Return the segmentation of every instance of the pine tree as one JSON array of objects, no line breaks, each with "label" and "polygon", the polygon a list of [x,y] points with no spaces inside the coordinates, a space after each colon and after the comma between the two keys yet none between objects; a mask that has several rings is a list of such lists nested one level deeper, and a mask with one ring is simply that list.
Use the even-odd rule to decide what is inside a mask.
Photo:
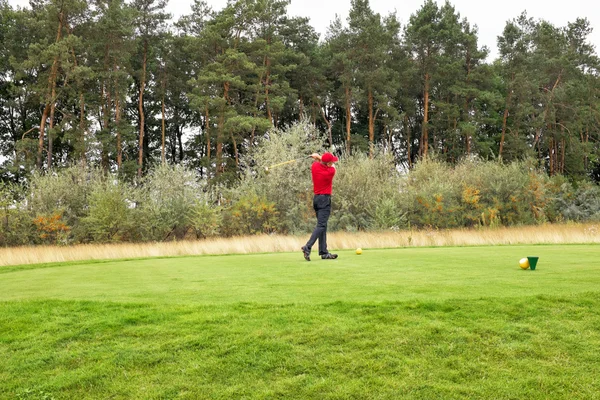
[{"label": "pine tree", "polygon": [[134,0],[131,5],[136,11],[135,23],[138,51],[136,55],[136,70],[134,76],[138,85],[138,101],[137,108],[139,120],[138,169],[137,173],[138,177],[142,176],[145,155],[148,156],[148,144],[149,138],[146,137],[147,126],[144,99],[148,79],[149,65],[153,65],[155,60],[155,55],[153,51],[154,45],[166,28],[166,21],[170,18],[169,14],[164,12],[167,4],[167,0]]}]

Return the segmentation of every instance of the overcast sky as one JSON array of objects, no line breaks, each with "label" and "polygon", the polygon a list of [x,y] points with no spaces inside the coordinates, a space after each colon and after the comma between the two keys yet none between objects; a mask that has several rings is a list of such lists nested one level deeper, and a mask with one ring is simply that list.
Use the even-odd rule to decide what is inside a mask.
[{"label": "overcast sky", "polygon": [[[575,0],[563,1],[541,0],[505,0],[497,1],[475,0],[455,0],[451,1],[462,18],[466,18],[473,25],[478,25],[480,46],[485,45],[491,50],[490,59],[496,58],[496,37],[501,34],[507,20],[517,17],[522,11],[526,11],[530,17],[547,20],[556,26],[566,26],[567,22],[572,22],[578,17],[587,17],[595,31],[590,36],[590,42],[596,46],[596,52],[600,47],[600,7],[597,0]],[[310,18],[311,24],[323,38],[330,23],[337,13],[345,22],[350,6],[350,0],[291,0],[291,4],[288,8],[288,14],[292,16],[305,16]],[[403,26],[409,21],[410,15],[416,12],[424,2],[423,0],[371,0],[370,3],[373,10],[383,15],[396,11],[399,19]],[[169,0],[169,10],[176,18],[181,15],[189,13],[192,0]],[[207,0],[214,10],[221,10],[228,0]],[[28,5],[28,0],[8,0],[9,4],[23,6]],[[445,0],[437,0],[438,4],[443,4]]]}]

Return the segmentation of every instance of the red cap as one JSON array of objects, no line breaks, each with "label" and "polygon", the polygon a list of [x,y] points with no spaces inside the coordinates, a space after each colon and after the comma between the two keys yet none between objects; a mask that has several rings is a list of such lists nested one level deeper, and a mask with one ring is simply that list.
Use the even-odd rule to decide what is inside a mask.
[{"label": "red cap", "polygon": [[338,160],[339,159],[332,154],[328,152],[327,152],[323,154],[321,158],[321,161],[325,163],[333,162],[337,162]]}]

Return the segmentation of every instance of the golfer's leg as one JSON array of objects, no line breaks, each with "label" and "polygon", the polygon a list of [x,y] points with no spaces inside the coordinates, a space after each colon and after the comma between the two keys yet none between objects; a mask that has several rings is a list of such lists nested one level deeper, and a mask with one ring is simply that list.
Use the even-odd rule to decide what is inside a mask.
[{"label": "golfer's leg", "polygon": [[315,243],[321,235],[323,228],[320,223],[319,215],[321,210],[321,206],[319,196],[315,196],[313,200],[313,205],[317,218],[317,225],[313,231],[311,236],[306,244],[307,249],[310,251]]},{"label": "golfer's leg", "polygon": [[327,246],[327,238],[326,240],[327,234],[327,228],[325,228],[322,232],[319,238],[319,255],[323,255],[328,253]]},{"label": "golfer's leg", "polygon": [[323,255],[328,253],[327,246],[327,229],[328,221],[330,214],[330,207],[326,207],[320,211],[319,219],[320,221],[319,225],[323,227],[322,231],[320,232],[319,241],[319,255]]}]

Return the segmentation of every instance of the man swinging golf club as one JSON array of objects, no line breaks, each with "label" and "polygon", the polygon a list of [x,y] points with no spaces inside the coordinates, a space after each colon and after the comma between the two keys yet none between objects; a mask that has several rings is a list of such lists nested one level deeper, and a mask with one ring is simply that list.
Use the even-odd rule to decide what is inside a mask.
[{"label": "man swinging golf club", "polygon": [[327,247],[327,225],[331,210],[331,197],[333,180],[336,170],[334,164],[339,159],[332,154],[327,152],[321,156],[315,152],[310,156],[315,160],[311,167],[313,186],[314,190],[313,205],[317,219],[317,224],[311,236],[306,245],[302,247],[304,258],[309,262],[312,247],[318,239],[319,243],[319,254],[322,259],[336,259],[339,255],[329,253]]}]

